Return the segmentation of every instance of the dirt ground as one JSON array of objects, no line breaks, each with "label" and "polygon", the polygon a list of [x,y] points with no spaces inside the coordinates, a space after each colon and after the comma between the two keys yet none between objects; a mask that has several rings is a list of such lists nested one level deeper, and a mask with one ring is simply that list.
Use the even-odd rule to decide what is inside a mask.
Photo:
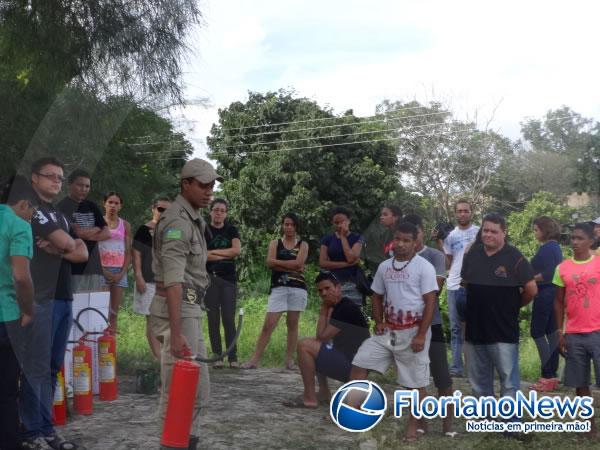
[{"label": "dirt ground", "polygon": [[[200,449],[351,449],[367,450],[404,448],[408,445],[401,443],[406,420],[388,417],[371,432],[354,434],[340,430],[330,419],[328,406],[321,406],[314,410],[286,408],[280,402],[301,393],[300,373],[280,369],[236,370],[211,370],[212,407],[202,419],[203,431]],[[120,377],[119,399],[112,402],[94,401],[94,414],[90,416],[71,415],[66,426],[58,429],[63,436],[90,450],[159,449],[160,432],[156,422],[136,423],[137,419],[150,417],[157,409],[158,395],[135,394],[135,377]],[[456,439],[445,438],[441,432],[441,420],[431,422],[429,437],[411,448],[437,449],[450,447],[481,450],[505,448],[507,443],[489,433],[465,433],[464,419],[457,421],[454,429],[462,434]],[[572,436],[543,433],[525,446],[545,450],[569,446],[574,443],[581,449],[600,448],[600,444],[571,441]],[[465,378],[454,379],[454,388],[466,392],[471,392]],[[375,379],[387,394],[389,403],[395,387]],[[600,393],[596,389],[593,393],[595,406],[600,403]],[[573,395],[569,390],[562,388],[558,395]],[[529,383],[522,382],[522,388],[526,393]],[[340,384],[331,384],[332,393]]]},{"label": "dirt ground", "polygon": [[[205,432],[202,437],[201,448],[211,449],[261,449],[265,448],[298,449],[335,449],[356,448],[360,446],[358,436],[338,429],[330,419],[327,405],[314,410],[286,408],[280,402],[301,392],[300,373],[274,369],[245,370],[211,370],[211,391],[212,407],[202,419]],[[158,406],[158,395],[143,395],[135,393],[134,377],[120,377],[119,398],[112,402],[94,401],[94,414],[90,416],[71,415],[66,426],[59,427],[58,431],[65,437],[91,450],[158,449],[160,438],[159,427],[154,423],[134,423],[137,419],[151,416]],[[330,387],[337,389],[337,384]]]}]

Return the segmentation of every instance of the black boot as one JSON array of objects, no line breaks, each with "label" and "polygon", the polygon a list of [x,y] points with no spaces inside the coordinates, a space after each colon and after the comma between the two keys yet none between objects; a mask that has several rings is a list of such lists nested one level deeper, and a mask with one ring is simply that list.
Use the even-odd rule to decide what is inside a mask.
[{"label": "black boot", "polygon": [[188,450],[196,450],[199,442],[199,438],[198,436],[190,435],[189,441]]}]

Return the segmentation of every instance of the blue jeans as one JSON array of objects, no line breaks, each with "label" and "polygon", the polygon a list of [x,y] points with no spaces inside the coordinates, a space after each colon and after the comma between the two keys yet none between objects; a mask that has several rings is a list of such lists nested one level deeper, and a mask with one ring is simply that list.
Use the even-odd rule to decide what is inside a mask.
[{"label": "blue jeans", "polygon": [[24,331],[23,336],[22,363],[23,367],[22,382],[22,390],[20,398],[20,412],[24,430],[22,437],[26,439],[52,435],[54,431],[52,420],[52,412],[53,396],[58,372],[63,363],[68,337],[72,323],[72,302],[64,300],[50,300],[34,304],[34,317],[32,322]]},{"label": "blue jeans", "polygon": [[559,334],[557,330],[554,311],[554,302],[556,290],[553,287],[543,286],[539,288],[538,295],[534,298],[531,322],[531,335],[535,342],[537,347],[541,362],[541,376],[544,378],[556,378],[559,364],[559,355],[558,348]]},{"label": "blue jeans", "polygon": [[465,345],[465,351],[469,364],[468,363],[469,380],[475,396],[494,396],[494,369],[498,372],[501,388],[500,396],[509,396],[515,398],[517,390],[520,390],[519,357],[518,344],[506,343],[498,343],[479,345],[472,344],[468,341]]},{"label": "blue jeans", "polygon": [[463,375],[464,370],[462,355],[463,337],[461,323],[465,321],[466,297],[466,292],[464,288],[460,288],[457,290],[447,290],[448,311],[450,324],[452,362],[449,369],[451,374]]}]

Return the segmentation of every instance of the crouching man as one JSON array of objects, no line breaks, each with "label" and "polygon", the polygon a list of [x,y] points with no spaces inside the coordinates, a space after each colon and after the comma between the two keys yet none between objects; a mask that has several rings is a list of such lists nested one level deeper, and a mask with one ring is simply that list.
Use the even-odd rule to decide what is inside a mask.
[{"label": "crouching man", "polygon": [[[285,406],[292,407],[316,408],[320,402],[328,402],[331,396],[328,385],[327,377],[344,382],[349,381],[352,367],[352,360],[362,342],[370,337],[367,320],[359,306],[354,302],[342,296],[341,284],[334,274],[328,271],[321,271],[315,281],[319,295],[322,301],[315,338],[305,338],[299,341],[297,348],[299,366],[304,386],[304,393],[296,398],[282,402]],[[315,375],[318,380],[319,390],[317,395],[315,387]]]}]

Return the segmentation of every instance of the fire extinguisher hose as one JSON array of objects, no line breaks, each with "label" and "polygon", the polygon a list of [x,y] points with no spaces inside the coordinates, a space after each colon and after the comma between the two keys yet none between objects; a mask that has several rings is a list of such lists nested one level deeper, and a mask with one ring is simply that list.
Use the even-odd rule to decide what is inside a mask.
[{"label": "fire extinguisher hose", "polygon": [[[100,335],[104,332],[89,332],[85,330],[79,321],[80,318],[83,313],[89,311],[99,314],[106,323],[109,324],[108,318],[99,310],[95,308],[91,307],[86,307],[81,310],[73,320],[74,323],[79,330],[83,333],[90,335]],[[75,343],[78,341],[74,341]]]},{"label": "fire extinguisher hose", "polygon": [[220,354],[214,356],[210,358],[203,358],[199,356],[195,356],[194,359],[199,362],[208,363],[212,363],[221,360],[223,360],[234,347],[241,333],[243,323],[243,319],[244,313],[243,308],[240,308],[238,318],[238,322],[235,335],[232,342],[226,350]]}]

